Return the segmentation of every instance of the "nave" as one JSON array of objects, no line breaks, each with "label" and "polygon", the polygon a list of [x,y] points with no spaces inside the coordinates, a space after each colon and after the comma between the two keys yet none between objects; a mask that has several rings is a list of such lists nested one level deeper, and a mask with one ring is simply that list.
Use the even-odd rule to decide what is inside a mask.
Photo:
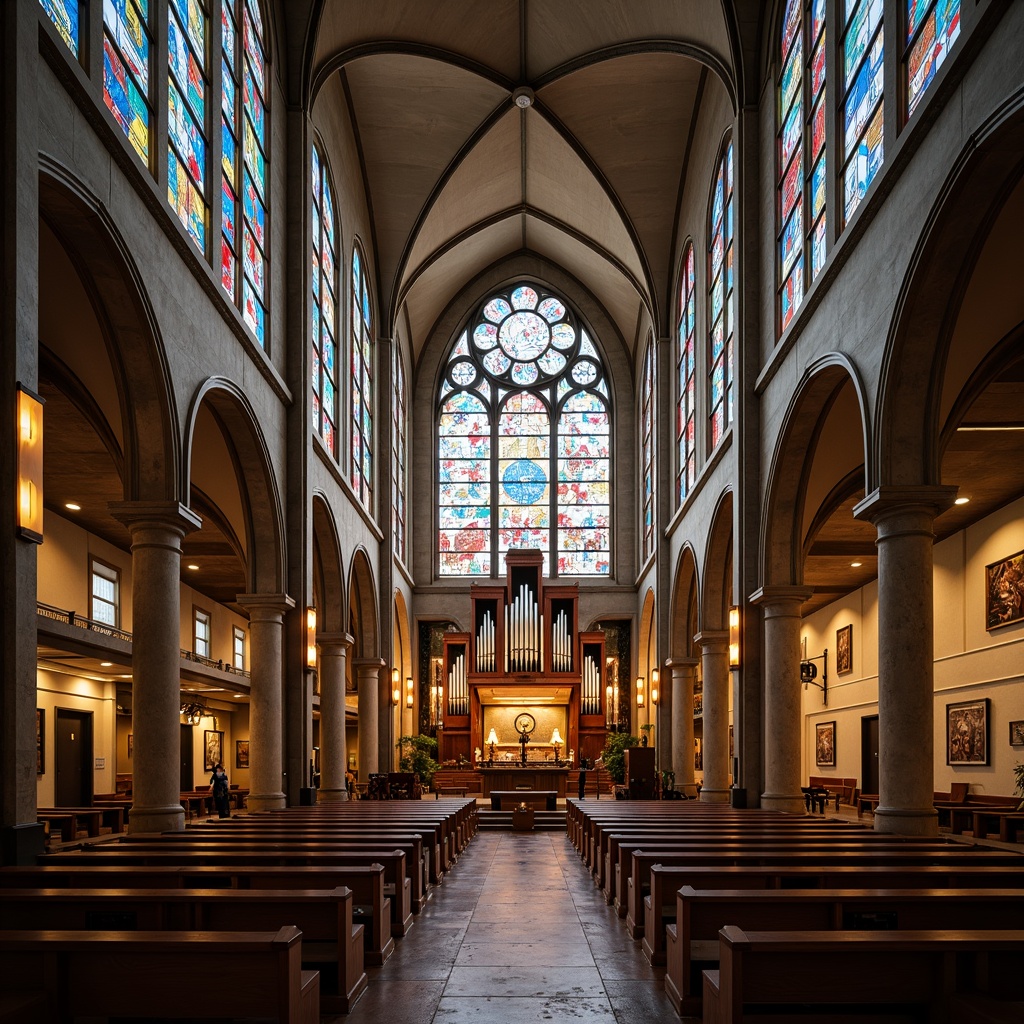
[{"label": "nave", "polygon": [[353,1024],[425,1024],[443,1021],[447,1024],[534,1024],[539,1021],[615,1021],[619,1024],[656,1024],[680,1021],[663,990],[664,969],[650,967],[638,945],[629,938],[612,908],[606,905],[564,833],[479,832],[385,966],[370,971],[368,989],[345,1020]]}]

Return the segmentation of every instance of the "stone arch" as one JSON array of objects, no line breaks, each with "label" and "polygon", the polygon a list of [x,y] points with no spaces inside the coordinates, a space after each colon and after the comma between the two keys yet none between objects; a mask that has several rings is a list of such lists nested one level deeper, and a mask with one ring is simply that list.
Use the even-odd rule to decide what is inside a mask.
[{"label": "stone arch", "polygon": [[101,330],[119,395],[123,446],[123,498],[127,501],[188,501],[187,489],[182,490],[182,451],[180,430],[163,340],[143,278],[129,247],[101,201],[76,177],[41,154],[39,190],[40,216],[73,260],[87,292]]},{"label": "stone arch", "polygon": [[630,702],[635,717],[636,732],[641,725],[654,722],[656,716],[650,700],[651,671],[660,667],[657,643],[656,599],[653,588],[648,587],[643,596],[638,631],[638,641],[636,657],[636,676],[644,678],[644,703],[642,707],[637,704],[637,689],[633,687]]},{"label": "stone arch", "polygon": [[192,455],[198,414],[202,408],[208,408],[220,426],[232,456],[243,507],[247,558],[246,585],[250,594],[284,594],[286,587],[286,548],[280,495],[269,451],[256,415],[245,393],[237,384],[225,378],[211,377],[197,389],[190,406],[186,426],[186,457],[183,467],[182,492],[188,496],[191,476]]},{"label": "stone arch", "polygon": [[700,627],[702,631],[728,629],[728,610],[732,600],[733,530],[733,495],[731,489],[726,489],[720,497],[715,510],[709,535],[703,573],[703,589],[700,595]]},{"label": "stone arch", "polygon": [[400,669],[400,678],[404,681],[406,677],[412,676],[413,672],[414,659],[412,645],[409,614],[404,594],[400,590],[396,590],[394,596],[394,652],[393,665]]},{"label": "stone arch", "polygon": [[354,656],[358,658],[377,658],[381,657],[376,596],[376,583],[370,559],[365,549],[361,545],[353,554],[350,565],[349,586],[349,631],[354,639]]},{"label": "stone arch", "polygon": [[940,483],[942,393],[951,344],[964,296],[984,244],[1002,208],[1021,179],[1020,153],[1024,151],[1024,95],[1018,91],[983,122],[951,162],[951,169],[930,211],[901,286],[885,343],[876,427],[871,439],[873,458],[868,467],[867,491],[883,486],[935,485]]},{"label": "stone arch", "polygon": [[699,582],[696,555],[691,544],[687,542],[678,556],[670,609],[670,623],[669,627],[670,647],[669,655],[673,659],[693,657],[693,637],[698,630],[692,628],[695,613],[699,613]]},{"label": "stone arch", "polygon": [[313,587],[318,614],[317,631],[335,634],[345,633],[347,625],[347,598],[343,557],[336,522],[328,502],[322,491],[317,490],[313,495],[312,506],[313,530]]}]

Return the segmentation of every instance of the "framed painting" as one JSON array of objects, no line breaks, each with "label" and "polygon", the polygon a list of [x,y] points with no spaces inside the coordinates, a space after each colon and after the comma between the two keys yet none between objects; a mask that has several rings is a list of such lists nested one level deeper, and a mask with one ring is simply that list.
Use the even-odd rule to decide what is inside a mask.
[{"label": "framed painting", "polygon": [[1017,720],[1009,722],[1009,728],[1010,744],[1014,746],[1020,746],[1024,745],[1024,721]]},{"label": "framed painting", "polygon": [[236,740],[236,759],[235,768],[249,768],[249,739]]},{"label": "framed painting", "polygon": [[37,775],[45,774],[45,709],[36,708],[36,715],[37,737]]},{"label": "framed painting", "polygon": [[825,722],[818,722],[815,726],[815,749],[816,765],[822,767],[835,767],[835,734],[836,722],[833,720]]},{"label": "framed painting", "polygon": [[946,706],[947,765],[989,765],[988,727],[989,719],[989,698],[955,703]]},{"label": "framed painting", "polygon": [[986,601],[985,618],[987,630],[992,630],[1024,619],[1024,550],[1001,560],[986,566]]},{"label": "framed painting", "polygon": [[204,730],[204,769],[211,772],[218,763],[223,764],[223,731],[215,730]]},{"label": "framed painting", "polygon": [[836,666],[837,674],[845,674],[852,671],[852,623],[837,630],[837,645]]}]

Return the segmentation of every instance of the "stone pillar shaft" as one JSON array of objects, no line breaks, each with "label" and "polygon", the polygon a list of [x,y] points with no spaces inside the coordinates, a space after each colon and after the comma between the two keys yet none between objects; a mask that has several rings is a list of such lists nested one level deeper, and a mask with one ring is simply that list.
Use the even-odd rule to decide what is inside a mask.
[{"label": "stone pillar shaft", "polygon": [[321,782],[317,800],[323,802],[340,802],[348,799],[346,780],[347,756],[345,727],[346,723],[345,693],[346,687],[346,660],[353,641],[349,634],[322,634],[318,637],[321,709],[320,730]]},{"label": "stone pillar shaft", "polygon": [[690,795],[695,779],[693,693],[697,659],[673,659],[671,665],[672,711],[671,725],[672,729],[672,768],[676,776],[675,783],[677,789],[682,789]]},{"label": "stone pillar shaft", "polygon": [[[384,662],[364,659],[356,663],[358,686],[358,759],[359,777],[361,782],[368,782],[368,775],[379,772],[379,709],[382,702],[380,692],[380,673]],[[390,709],[390,699],[386,704]]]},{"label": "stone pillar shaft", "polygon": [[728,741],[730,676],[728,662],[728,632],[723,630],[702,631],[694,638],[701,648],[703,689],[703,782],[700,799],[705,802],[727,802],[729,798],[729,756]]}]

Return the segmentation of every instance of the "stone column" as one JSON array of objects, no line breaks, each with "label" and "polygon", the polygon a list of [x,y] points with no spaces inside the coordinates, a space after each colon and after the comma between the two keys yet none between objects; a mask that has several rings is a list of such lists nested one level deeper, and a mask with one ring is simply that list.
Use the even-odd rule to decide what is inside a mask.
[{"label": "stone column", "polygon": [[390,711],[391,707],[390,697],[383,703],[380,691],[380,673],[384,663],[378,659],[360,659],[354,662],[357,675],[358,697],[358,758],[359,780],[366,783],[370,774],[379,772],[379,709],[382,704]]},{"label": "stone column", "polygon": [[694,639],[701,649],[703,685],[703,751],[704,779],[700,797],[703,802],[728,802],[730,798],[728,777],[729,769],[728,731],[730,674],[728,662],[728,630],[701,631]]},{"label": "stone column", "polygon": [[345,801],[349,798],[345,775],[347,766],[345,689],[346,685],[346,658],[354,640],[348,633],[324,633],[318,635],[321,710],[320,727],[321,783],[317,800],[326,803]]},{"label": "stone column", "polygon": [[246,594],[238,596],[238,602],[249,612],[251,664],[250,693],[250,792],[247,803],[251,810],[279,809],[286,806],[283,771],[283,626],[285,613],[296,605],[293,599],[285,594]]},{"label": "stone column", "polygon": [[180,728],[181,654],[181,543],[184,536],[201,525],[201,520],[185,506],[173,501],[161,502],[116,502],[109,505],[112,516],[127,527],[131,537],[132,566],[133,774],[133,798],[128,827],[130,832],[158,832],[184,829],[184,811],[180,803],[181,732]]},{"label": "stone column", "polygon": [[765,697],[764,702],[765,742],[765,790],[761,798],[761,807],[801,814],[806,810],[802,792],[802,718],[800,681],[802,604],[813,593],[809,588],[792,585],[775,585],[761,588],[750,597],[751,603],[762,605],[765,625]]},{"label": "stone column", "polygon": [[671,728],[672,732],[672,759],[671,766],[676,776],[675,781],[676,787],[691,795],[695,779],[694,752],[694,728],[693,695],[697,658],[673,658],[667,665],[671,672],[672,706]]},{"label": "stone column", "polygon": [[937,815],[933,806],[934,768],[933,523],[936,516],[952,504],[957,488],[945,487],[879,488],[854,507],[854,516],[871,521],[877,528],[878,578],[879,801],[873,826],[879,831],[925,836],[938,834]]}]

